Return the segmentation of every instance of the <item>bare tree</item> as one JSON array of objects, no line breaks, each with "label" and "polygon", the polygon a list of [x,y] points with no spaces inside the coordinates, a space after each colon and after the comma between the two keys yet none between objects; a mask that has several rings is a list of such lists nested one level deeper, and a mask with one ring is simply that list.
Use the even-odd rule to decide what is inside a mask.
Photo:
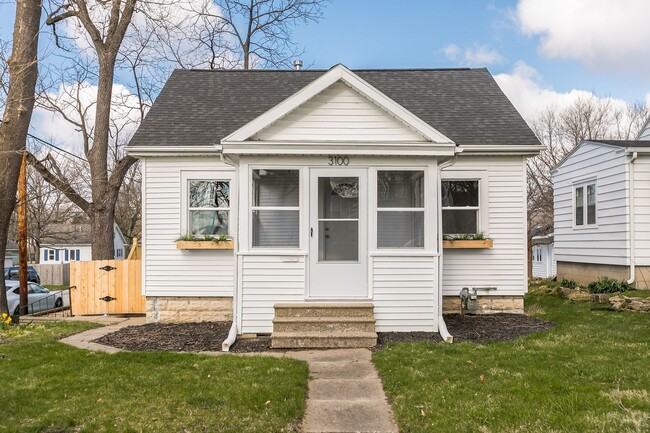
[{"label": "bare tree", "polygon": [[91,180],[91,199],[87,200],[76,190],[65,177],[55,159],[40,160],[33,155],[29,156],[29,161],[43,177],[48,182],[59,189],[89,217],[92,231],[92,259],[113,259],[113,230],[115,206],[123,179],[129,169],[137,160],[129,156],[124,156],[116,161],[109,170],[109,154],[114,75],[117,57],[125,35],[131,23],[137,0],[113,0],[109,2],[90,2],[86,0],[73,0],[59,3],[53,3],[54,7],[46,22],[55,29],[57,24],[65,20],[75,20],[83,29],[91,42],[97,64],[97,87],[94,110],[95,119],[92,125],[86,124],[87,108],[80,105],[72,108],[82,115],[76,119],[68,115],[68,111],[55,104],[50,104],[50,109],[55,110],[69,122],[73,123],[81,130],[83,137],[83,152],[88,162]]},{"label": "bare tree", "polygon": [[204,32],[198,35],[196,40],[216,54],[216,58],[227,59],[244,69],[273,67],[278,68],[291,66],[291,61],[302,53],[298,45],[293,39],[293,28],[299,24],[319,21],[322,17],[327,0],[215,0],[214,4],[218,5],[218,13],[209,8],[210,3],[204,3],[201,10],[192,10],[202,17],[210,18],[204,22]]},{"label": "bare tree", "polygon": [[[6,249],[8,231],[16,199],[17,182],[21,163],[20,151],[25,147],[35,99],[34,95],[38,72],[38,41],[42,2],[38,0],[17,0],[14,27],[12,52],[7,62],[8,77],[2,122],[0,122],[0,254],[3,259]],[[0,313],[8,313],[7,302],[4,278],[0,278]],[[4,276],[4,259],[0,265],[0,274]]]}]

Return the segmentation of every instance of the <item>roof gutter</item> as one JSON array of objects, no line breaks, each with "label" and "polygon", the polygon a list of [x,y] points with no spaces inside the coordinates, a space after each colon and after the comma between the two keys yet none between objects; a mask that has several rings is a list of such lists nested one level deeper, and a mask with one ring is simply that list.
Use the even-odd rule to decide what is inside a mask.
[{"label": "roof gutter", "polygon": [[488,145],[461,145],[459,147],[464,154],[479,155],[495,154],[504,155],[536,155],[541,151],[545,149],[545,145],[520,145],[510,146]]},{"label": "roof gutter", "polygon": [[629,253],[630,263],[629,278],[626,284],[632,285],[635,281],[635,207],[634,182],[634,164],[639,154],[634,150],[629,161],[629,197],[630,201],[629,208],[629,226],[630,244],[629,242],[630,249]]}]

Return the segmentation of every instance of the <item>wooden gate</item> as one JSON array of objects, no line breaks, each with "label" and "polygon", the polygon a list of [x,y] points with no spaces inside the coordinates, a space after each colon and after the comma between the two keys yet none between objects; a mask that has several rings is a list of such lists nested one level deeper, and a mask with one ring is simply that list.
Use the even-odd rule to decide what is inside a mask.
[{"label": "wooden gate", "polygon": [[[77,315],[108,314],[144,314],[146,310],[146,302],[141,290],[141,274],[142,260],[99,260],[94,261],[70,262],[70,285],[75,287],[71,289],[71,300],[72,314]],[[108,302],[101,299],[107,297],[116,298]]]}]

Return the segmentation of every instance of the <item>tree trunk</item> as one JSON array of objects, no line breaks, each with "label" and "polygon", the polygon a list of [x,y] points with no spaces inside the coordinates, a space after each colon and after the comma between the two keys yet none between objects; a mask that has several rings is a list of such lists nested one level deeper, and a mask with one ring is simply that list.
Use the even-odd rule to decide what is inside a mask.
[{"label": "tree trunk", "polygon": [[[5,110],[0,127],[0,254],[2,258],[0,265],[0,272],[4,275],[4,259],[10,222],[16,199],[17,182],[20,169],[21,159],[20,150],[26,146],[27,134],[35,102],[34,95],[38,71],[37,59],[38,51],[38,38],[42,5],[40,0],[16,0],[16,6],[12,53],[9,59],[9,88]],[[8,313],[4,276],[0,281],[0,313]]]},{"label": "tree trunk", "polygon": [[91,219],[92,237],[92,260],[109,260],[114,258],[114,230],[113,228],[114,218],[113,214],[108,212],[102,213],[94,212]]}]

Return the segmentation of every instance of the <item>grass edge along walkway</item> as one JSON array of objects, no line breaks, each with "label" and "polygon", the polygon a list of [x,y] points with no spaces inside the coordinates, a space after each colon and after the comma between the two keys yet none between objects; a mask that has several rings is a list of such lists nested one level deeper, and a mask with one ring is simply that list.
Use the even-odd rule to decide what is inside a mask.
[{"label": "grass edge along walkway", "polygon": [[0,331],[0,382],[4,396],[0,432],[225,432],[297,432],[303,415],[308,376],[307,363],[286,358],[222,356],[214,357],[204,355],[156,352],[107,354],[82,350],[57,342],[60,338],[92,328],[93,324],[76,322],[42,323]]},{"label": "grass edge along walkway", "polygon": [[558,325],[552,330],[527,336],[514,341],[482,344],[467,343],[443,344],[414,343],[394,344],[372,355],[392,406],[400,431],[405,432],[591,432],[595,433],[650,432],[650,315],[643,313],[591,311],[596,304],[569,301],[555,296],[530,294],[526,299],[526,307],[541,319],[555,321]]}]

